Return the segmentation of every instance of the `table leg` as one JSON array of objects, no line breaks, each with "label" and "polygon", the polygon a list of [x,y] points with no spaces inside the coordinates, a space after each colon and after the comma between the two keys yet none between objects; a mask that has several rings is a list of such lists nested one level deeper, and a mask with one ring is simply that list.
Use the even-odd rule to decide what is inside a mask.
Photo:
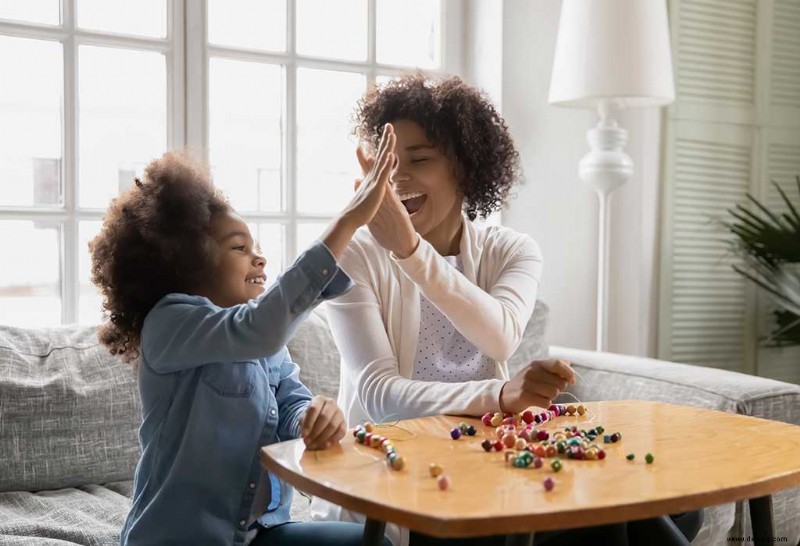
[{"label": "table leg", "polygon": [[765,543],[772,542],[774,535],[772,500],[770,495],[765,496],[748,500],[752,525],[754,543]]},{"label": "table leg", "polygon": [[369,518],[367,518],[364,529],[363,538],[363,546],[381,546],[382,544],[386,523],[384,521],[380,521]]},{"label": "table leg", "polygon": [[507,535],[505,544],[508,546],[533,546],[534,534],[530,533],[531,534],[517,534]]}]

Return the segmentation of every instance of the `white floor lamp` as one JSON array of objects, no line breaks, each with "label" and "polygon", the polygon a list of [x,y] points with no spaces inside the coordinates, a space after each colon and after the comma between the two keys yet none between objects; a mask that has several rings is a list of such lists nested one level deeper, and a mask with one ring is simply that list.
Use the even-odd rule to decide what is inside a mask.
[{"label": "white floor lamp", "polygon": [[579,162],[579,177],[597,191],[599,199],[599,230],[596,344],[599,351],[605,350],[607,341],[609,205],[612,192],[633,175],[633,163],[624,150],[628,133],[611,117],[615,108],[667,105],[674,100],[674,90],[666,0],[563,0],[548,102],[555,105],[597,109],[601,121],[586,133],[591,150]]}]

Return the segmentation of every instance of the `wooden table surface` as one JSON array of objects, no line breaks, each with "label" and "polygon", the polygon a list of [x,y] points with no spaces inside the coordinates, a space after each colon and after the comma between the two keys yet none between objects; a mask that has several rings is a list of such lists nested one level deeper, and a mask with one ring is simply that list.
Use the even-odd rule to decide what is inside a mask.
[{"label": "wooden table surface", "polygon": [[[542,427],[551,431],[574,425],[587,430],[601,424],[606,433],[622,432],[622,442],[603,445],[608,457],[604,461],[571,460],[561,456],[564,468],[555,474],[546,458],[543,468],[515,468],[505,463],[503,452],[485,452],[479,445],[485,438],[494,436],[494,428],[484,426],[478,419],[441,416],[402,421],[395,427],[379,427],[378,434],[391,438],[407,463],[401,472],[387,467],[382,451],[357,444],[352,434],[327,451],[306,452],[300,439],[261,448],[261,464],[297,488],[378,520],[392,522],[435,536],[456,537],[529,532],[604,524],[694,510],[722,503],[765,496],[800,484],[800,427],[762,419],[678,405],[632,400],[586,403],[589,413],[582,417],[562,416]],[[449,490],[441,491],[427,469],[431,461],[441,464],[452,482]],[[462,421],[477,427],[477,436],[452,440],[448,431]],[[545,492],[542,481],[549,476],[557,482],[553,491]],[[656,457],[650,466],[644,459],[648,451]],[[624,457],[630,452],[637,456],[633,462]]]}]

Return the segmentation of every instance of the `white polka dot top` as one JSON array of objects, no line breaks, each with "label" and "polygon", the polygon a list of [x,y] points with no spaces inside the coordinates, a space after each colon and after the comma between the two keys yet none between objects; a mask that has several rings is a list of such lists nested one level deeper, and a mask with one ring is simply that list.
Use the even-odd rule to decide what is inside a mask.
[{"label": "white polka dot top", "polygon": [[[484,355],[455,328],[448,318],[437,309],[424,295],[420,295],[420,327],[413,379],[425,381],[456,382],[491,379],[495,378],[495,364],[490,358]],[[463,268],[460,256],[444,256],[448,263],[462,273]]]}]

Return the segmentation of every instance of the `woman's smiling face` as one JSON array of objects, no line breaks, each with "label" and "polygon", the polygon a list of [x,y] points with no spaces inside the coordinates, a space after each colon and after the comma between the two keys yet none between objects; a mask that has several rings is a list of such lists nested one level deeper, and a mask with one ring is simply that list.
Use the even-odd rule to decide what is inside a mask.
[{"label": "woman's smiling face", "polygon": [[412,121],[401,119],[392,122],[397,139],[395,148],[398,159],[398,164],[392,180],[393,188],[408,212],[414,228],[423,238],[445,225],[451,226],[456,221],[460,223],[463,198],[459,191],[454,168],[450,159],[435,145],[428,139],[423,128],[418,124]]},{"label": "woman's smiling face", "polygon": [[215,217],[210,228],[210,235],[216,246],[213,278],[208,280],[201,294],[209,298],[212,302],[221,307],[228,307],[246,302],[259,296],[264,291],[266,280],[265,270],[266,260],[260,255],[260,251],[255,245],[246,222],[232,210]]}]

